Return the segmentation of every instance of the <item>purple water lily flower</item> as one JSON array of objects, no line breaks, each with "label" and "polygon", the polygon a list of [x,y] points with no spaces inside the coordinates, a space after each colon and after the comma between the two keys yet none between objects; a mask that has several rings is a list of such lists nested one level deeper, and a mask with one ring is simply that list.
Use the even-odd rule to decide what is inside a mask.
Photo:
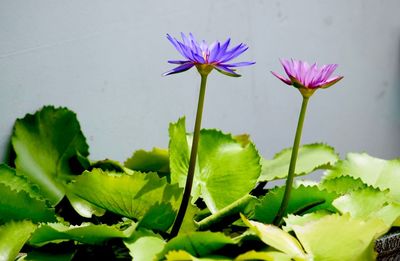
[{"label": "purple water lily flower", "polygon": [[327,88],[331,86],[343,78],[343,76],[331,76],[334,71],[338,66],[337,64],[332,64],[324,65],[320,67],[315,63],[310,66],[307,62],[291,59],[292,60],[282,59],[280,61],[283,66],[288,78],[286,78],[274,72],[270,72],[275,76],[281,80],[288,85],[292,85],[297,88],[303,88],[310,89],[314,90],[320,88]]},{"label": "purple water lily flower", "polygon": [[203,40],[199,44],[191,33],[187,36],[181,32],[182,42],[181,42],[167,34],[167,38],[180,53],[184,57],[187,59],[183,60],[169,60],[168,62],[172,64],[178,64],[179,66],[163,74],[163,76],[178,73],[188,70],[194,66],[201,68],[207,67],[208,70],[215,69],[224,74],[231,76],[241,76],[236,73],[234,68],[253,64],[256,62],[249,62],[227,63],[229,62],[247,50],[249,48],[244,44],[240,44],[232,48],[228,49],[230,42],[230,38],[223,43],[217,41],[209,45]]}]

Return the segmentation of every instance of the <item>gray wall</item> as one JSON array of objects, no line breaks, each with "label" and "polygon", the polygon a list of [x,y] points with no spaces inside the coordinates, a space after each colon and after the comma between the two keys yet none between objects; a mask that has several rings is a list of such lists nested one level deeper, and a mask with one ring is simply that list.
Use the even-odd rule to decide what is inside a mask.
[{"label": "gray wall", "polygon": [[336,72],[346,78],[330,89],[318,91],[311,100],[304,130],[303,143],[322,141],[335,146],[340,153],[366,151],[375,156],[389,159],[400,156],[400,0],[274,1],[218,1],[214,0],[194,1],[108,1],[0,0],[0,159],[4,158],[14,120],[47,104],[69,107],[77,113],[90,147],[92,159],[111,158],[124,161],[136,149],[168,146],[168,123],[186,114],[188,125],[192,129],[198,92],[199,78],[195,69],[175,76],[161,77],[162,73],[172,68],[165,60],[181,58],[165,37],[165,33],[193,32],[197,37],[211,41],[232,37],[234,43],[246,42],[251,48],[238,61],[256,60],[257,65],[240,69],[241,78],[230,78],[214,72],[210,75],[202,127],[219,129],[237,134],[248,132],[263,155],[269,157],[282,148],[291,146],[301,100],[297,91],[274,78],[268,71],[282,72],[278,59],[282,57],[341,64]]}]

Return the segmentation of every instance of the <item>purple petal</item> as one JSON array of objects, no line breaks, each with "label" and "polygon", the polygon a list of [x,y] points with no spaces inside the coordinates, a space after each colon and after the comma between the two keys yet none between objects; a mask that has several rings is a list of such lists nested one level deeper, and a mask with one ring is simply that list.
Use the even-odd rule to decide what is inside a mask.
[{"label": "purple petal", "polygon": [[221,46],[221,47],[218,54],[217,55],[214,59],[216,61],[220,60],[224,54],[225,54],[228,47],[230,43],[231,39],[229,37]]},{"label": "purple petal", "polygon": [[175,64],[182,64],[190,62],[191,61],[185,60],[168,60],[168,63]]},{"label": "purple petal", "polygon": [[219,53],[220,52],[220,48],[221,48],[219,41],[216,45],[215,47],[210,50],[209,63],[211,63],[215,61],[215,59]]},{"label": "purple petal", "polygon": [[182,50],[179,43],[176,39],[172,37],[168,34],[167,33],[167,38],[173,45],[177,51],[181,53],[182,56],[186,57],[186,56]]},{"label": "purple petal", "polygon": [[237,63],[224,64],[220,64],[218,65],[229,67],[239,67],[252,65],[256,63],[257,62],[239,62]]},{"label": "purple petal", "polygon": [[241,44],[239,45],[228,52],[220,59],[220,63],[223,63],[231,60],[235,58],[247,50],[249,48],[245,45]]},{"label": "purple petal", "polygon": [[234,71],[231,69],[228,68],[228,67],[218,64],[220,65],[215,65],[215,69],[216,68],[223,71],[227,72],[228,74],[232,74],[238,76],[240,75],[238,74]]},{"label": "purple petal", "polygon": [[181,37],[183,41],[183,44],[187,46],[187,47],[191,47],[191,43],[189,42],[191,42],[182,31],[181,33]]},{"label": "purple petal", "polygon": [[192,56],[193,56],[195,61],[198,63],[205,64],[206,62],[203,57],[199,55],[191,50]]},{"label": "purple petal", "polygon": [[190,62],[183,64],[171,70],[164,73],[163,76],[171,75],[172,74],[178,73],[188,70],[194,66],[195,65],[191,62]]},{"label": "purple petal", "polygon": [[289,85],[292,85],[292,82],[288,79],[287,79],[280,75],[272,71],[271,72],[272,74],[279,79],[285,83]]},{"label": "purple petal", "polygon": [[192,61],[195,61],[195,59],[192,54],[191,50],[182,43],[180,43],[179,41],[177,42],[181,49],[183,54],[183,56]]}]

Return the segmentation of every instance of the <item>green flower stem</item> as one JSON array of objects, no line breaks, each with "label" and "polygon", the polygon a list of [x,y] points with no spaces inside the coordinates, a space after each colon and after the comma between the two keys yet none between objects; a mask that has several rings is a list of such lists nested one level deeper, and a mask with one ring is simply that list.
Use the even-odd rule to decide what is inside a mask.
[{"label": "green flower stem", "polygon": [[306,113],[307,105],[308,104],[309,96],[303,95],[303,99],[300,113],[296,132],[293,146],[292,151],[288,174],[286,181],[284,196],[277,214],[273,222],[274,225],[278,225],[280,224],[285,213],[288,205],[294,179],[295,171],[296,164],[301,137],[302,133],[303,125]]},{"label": "green flower stem", "polygon": [[204,101],[206,86],[207,79],[208,73],[201,74],[201,82],[198,103],[195,125],[190,158],[189,165],[188,173],[187,177],[183,196],[179,210],[173,226],[171,232],[171,238],[176,236],[178,233],[182,224],[188,205],[191,193],[194,176],[197,154],[198,145],[200,133],[202,116]]},{"label": "green flower stem", "polygon": [[[226,219],[243,211],[243,210],[249,203],[250,202],[256,198],[248,194],[243,197],[230,204],[214,214],[211,215],[205,218],[199,222],[197,224],[200,231],[206,230],[215,225],[222,222]],[[239,215],[237,215],[238,217],[239,219]]]}]

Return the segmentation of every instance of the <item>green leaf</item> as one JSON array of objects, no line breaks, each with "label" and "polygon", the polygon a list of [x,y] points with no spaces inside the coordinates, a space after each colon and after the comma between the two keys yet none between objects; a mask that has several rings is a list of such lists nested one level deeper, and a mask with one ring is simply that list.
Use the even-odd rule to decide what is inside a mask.
[{"label": "green leaf", "polygon": [[195,257],[186,252],[187,251],[180,250],[176,251],[174,250],[167,253],[165,261],[217,261],[227,261],[232,260],[225,257],[216,256],[200,258]]},{"label": "green leaf", "polygon": [[292,223],[292,215],[286,219],[286,224],[295,232],[296,236],[303,246],[306,251],[313,256],[314,260],[330,260],[334,261],[351,260],[358,261],[375,260],[374,246],[374,242],[376,238],[385,233],[388,229],[386,225],[379,219],[373,219],[365,220],[356,218],[352,218],[348,215],[343,215],[333,214],[315,218],[310,220],[310,216],[315,214],[310,214],[305,218],[307,222],[301,222],[303,217],[296,217],[296,221]]},{"label": "green leaf", "polygon": [[284,253],[276,251],[257,252],[254,250],[252,250],[243,254],[242,254],[235,258],[235,261],[245,261],[243,260],[252,261],[256,260],[273,261],[291,261],[292,259],[290,256]]},{"label": "green leaf", "polygon": [[198,214],[200,213],[200,209],[196,206],[192,204],[188,204],[188,205],[184,218],[182,225],[179,231],[179,234],[183,233],[183,234],[187,233],[186,234],[196,231],[198,229],[198,225],[195,222],[196,219]]},{"label": "green leaf", "polygon": [[269,246],[286,254],[291,258],[298,260],[307,260],[307,256],[300,244],[296,239],[288,233],[277,227],[273,225],[264,224],[259,222],[248,220],[245,216],[241,215],[243,221],[263,242]]},{"label": "green leaf", "polygon": [[57,249],[57,250],[56,254],[54,251],[50,252],[41,251],[39,250],[35,250],[20,258],[16,261],[71,261],[76,252],[76,250],[61,249]]},{"label": "green leaf", "polygon": [[[244,144],[243,142],[235,140],[231,135],[228,135],[216,130],[201,130],[198,153],[198,163],[195,174],[192,192],[193,201],[201,196],[212,213],[214,213],[249,193],[254,187],[260,173],[260,158],[256,149],[253,143]],[[186,179],[189,160],[189,148],[187,139],[191,140],[192,136],[186,136],[185,123],[183,118],[176,123],[170,125],[170,156],[171,178],[172,182],[178,182],[180,186],[184,186]]]},{"label": "green leaf", "polygon": [[44,107],[33,115],[29,114],[22,119],[18,119],[15,124],[12,139],[12,144],[16,154],[16,158],[15,162],[17,173],[25,176],[31,181],[39,186],[41,193],[54,205],[58,203],[64,195],[65,189],[63,185],[63,181],[67,181],[71,179],[71,175],[76,174],[71,168],[70,162],[80,156],[88,156],[88,146],[82,133],[78,122],[74,113],[65,108]]},{"label": "green leaf", "polygon": [[0,227],[0,260],[9,261],[15,260],[16,257],[21,249],[32,233],[37,227],[29,221],[25,221],[15,222],[12,221]]},{"label": "green leaf", "polygon": [[97,216],[102,216],[105,214],[106,210],[95,205],[79,197],[72,193],[67,193],[66,195],[71,205],[77,213],[83,217],[90,218],[94,215]]},{"label": "green leaf", "polygon": [[30,194],[22,190],[18,192],[12,189],[6,185],[0,183],[0,221],[6,222],[12,220],[20,220],[29,219],[35,222],[47,222],[56,220],[55,215],[54,209],[49,207],[46,201],[36,198],[32,198]]},{"label": "green leaf", "polygon": [[227,72],[223,70],[217,69],[219,68],[214,67],[218,72],[224,75],[232,77],[240,77],[242,76],[238,74],[234,74]]},{"label": "green leaf", "polygon": [[123,216],[136,219],[141,219],[153,205],[160,202],[171,203],[175,211],[179,207],[182,190],[176,184],[172,185],[168,184],[165,178],[159,178],[156,173],[152,173],[144,174],[139,172],[135,172],[131,175],[125,174],[115,174],[103,171],[99,169],[94,169],[90,172],[87,171],[76,178],[76,182],[69,185],[69,191],[74,194],[84,199],[97,206]]},{"label": "green leaf", "polygon": [[40,193],[39,188],[35,185],[29,182],[25,177],[19,176],[16,173],[15,169],[12,168],[4,164],[0,164],[0,183],[1,183],[16,191],[16,192],[23,191],[24,191],[29,194],[32,198],[39,199],[43,199],[43,197]]},{"label": "green leaf", "polygon": [[143,261],[154,260],[157,254],[162,251],[166,243],[161,237],[157,235],[150,231],[144,230],[143,229],[134,233],[132,237],[128,239],[124,239],[124,244],[129,250],[131,257],[136,261]]},{"label": "green leaf", "polygon": [[364,183],[375,188],[379,188],[381,190],[389,189],[390,194],[396,201],[400,202],[400,186],[398,186],[398,181],[400,178],[400,160],[385,160],[372,157],[365,153],[359,154],[353,153],[349,153],[346,159],[337,163],[333,169],[327,172],[324,179],[331,179],[343,176],[349,176],[355,179],[359,178]]},{"label": "green leaf", "polygon": [[[325,144],[315,143],[317,144],[310,144],[301,146],[299,149],[296,167],[295,175],[305,175],[310,173],[318,169],[325,169],[335,163],[339,158],[333,148]],[[274,156],[273,160],[262,160],[262,170],[261,174],[259,178],[259,182],[266,181],[271,181],[277,179],[281,179],[286,178],[288,172],[292,150],[292,148],[288,148],[283,150]]]},{"label": "green leaf", "polygon": [[215,233],[206,231],[208,232],[195,232],[187,234],[182,234],[170,240],[165,246],[162,252],[158,256],[158,260],[164,260],[165,255],[169,252],[173,250],[183,250],[194,256],[199,257],[203,257],[213,253],[215,251],[229,244],[234,244],[234,241],[230,238],[221,233]]},{"label": "green leaf", "polygon": [[125,168],[124,167],[120,162],[113,160],[108,159],[104,159],[104,160],[97,161],[92,163],[90,167],[92,169],[93,169],[97,168],[102,170],[105,171],[117,173],[123,173],[125,172]]},{"label": "green leaf", "polygon": [[382,219],[388,227],[391,227],[393,223],[400,215],[400,204],[392,203],[388,195],[388,191],[382,191],[369,187],[367,188],[358,190],[342,196],[334,200],[333,205],[342,213],[349,213],[351,217],[367,219],[370,218],[377,217]]},{"label": "green leaf", "polygon": [[43,199],[42,195],[39,192],[37,186],[30,183],[25,177],[17,176],[15,170],[3,164],[0,164],[0,221],[6,222],[12,220],[19,220],[30,219],[35,222],[46,221],[55,221],[55,214],[54,209],[50,208],[47,201]]},{"label": "green leaf", "polygon": [[326,189],[327,191],[334,192],[338,194],[346,194],[352,191],[354,191],[362,188],[366,188],[369,186],[364,183],[359,178],[355,179],[349,176],[338,176],[340,177],[330,178],[326,178],[326,177],[320,182],[319,187],[322,189]]},{"label": "green leaf", "polygon": [[292,236],[288,233],[277,227],[273,225],[267,225],[259,222],[247,220],[242,214],[242,219],[247,226],[266,244],[286,254],[290,257],[296,260],[307,260],[307,256],[299,242]]},{"label": "green leaf", "polygon": [[127,238],[131,236],[135,228],[135,224],[131,224],[126,228],[126,224],[119,224],[111,226],[105,225],[96,225],[89,223],[84,223],[78,226],[70,226],[58,223],[41,224],[34,233],[29,241],[30,244],[36,246],[42,246],[49,243],[59,243],[65,241],[74,240],[82,243],[93,244],[101,244],[106,241],[115,238]]},{"label": "green leaf", "polygon": [[131,157],[125,161],[124,166],[130,169],[142,172],[156,172],[161,176],[159,177],[169,176],[170,171],[169,166],[169,156],[168,149],[156,148],[151,151],[139,150],[135,151]]},{"label": "green leaf", "polygon": [[140,221],[138,225],[138,228],[142,227],[163,232],[167,231],[174,221],[176,216],[176,212],[172,206],[169,202],[164,202],[160,203],[157,203],[151,206]]},{"label": "green leaf", "polygon": [[[292,188],[291,195],[287,209],[284,215],[285,216],[289,213],[307,213],[322,209],[327,210],[332,212],[336,212],[336,210],[332,205],[332,201],[339,195],[323,190],[322,190],[315,186],[306,186],[308,187],[302,186]],[[266,223],[272,223],[280,207],[283,198],[285,187],[278,187],[270,191],[262,198],[260,203],[255,207],[253,219]]]}]

